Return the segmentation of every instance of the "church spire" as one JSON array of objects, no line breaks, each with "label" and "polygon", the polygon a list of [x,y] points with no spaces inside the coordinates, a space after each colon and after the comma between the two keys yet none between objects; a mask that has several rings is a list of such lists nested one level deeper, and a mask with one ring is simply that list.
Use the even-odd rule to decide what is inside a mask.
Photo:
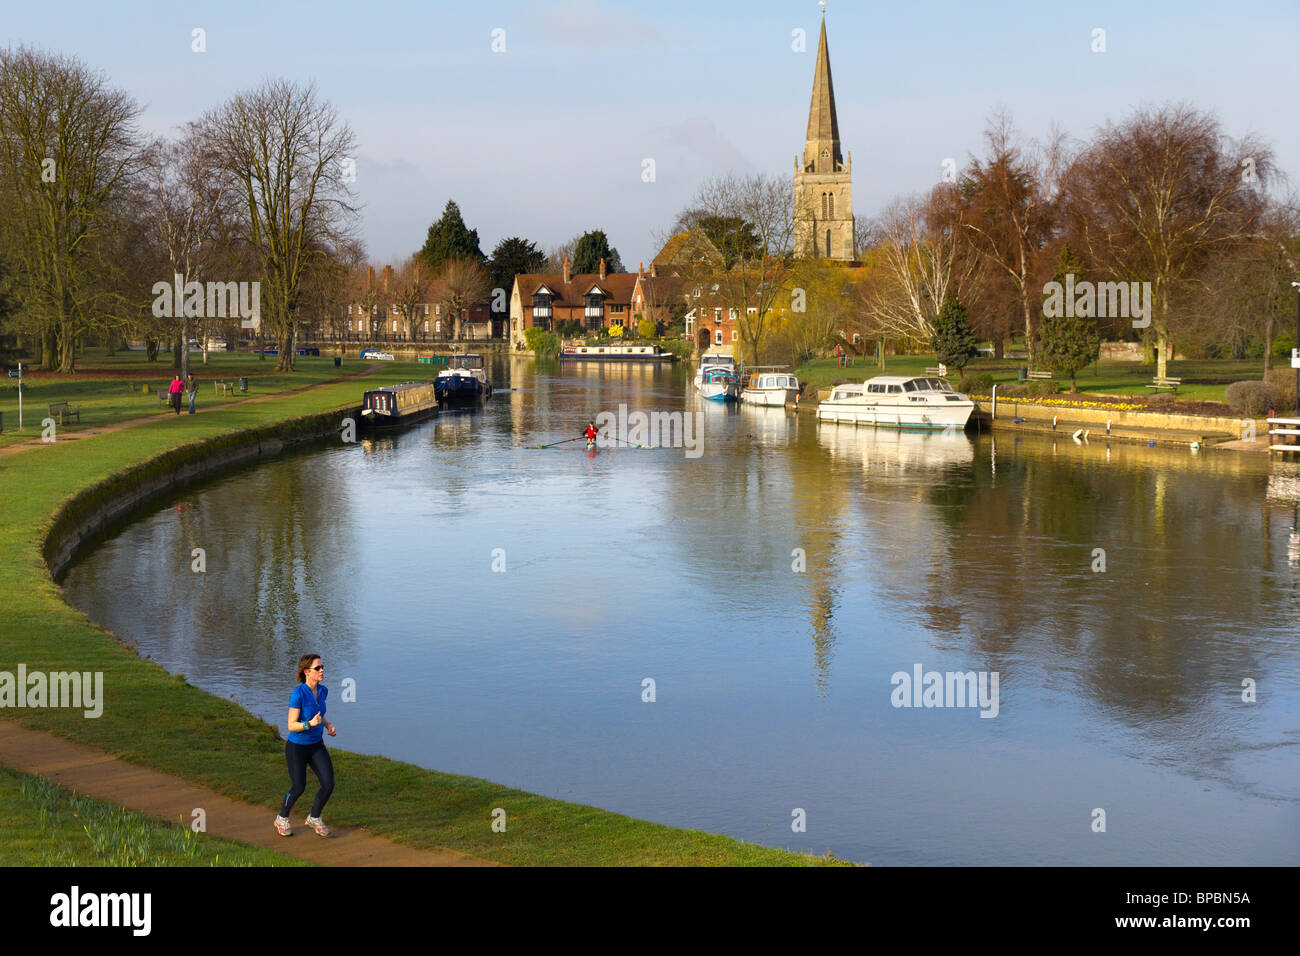
[{"label": "church spire", "polygon": [[821,26],[803,161],[803,171],[819,173],[831,173],[839,171],[843,166],[826,34],[824,5]]}]

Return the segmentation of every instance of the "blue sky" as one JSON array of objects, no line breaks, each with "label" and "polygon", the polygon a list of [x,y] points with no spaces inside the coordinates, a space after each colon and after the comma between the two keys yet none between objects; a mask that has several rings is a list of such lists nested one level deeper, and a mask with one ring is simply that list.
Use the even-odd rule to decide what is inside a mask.
[{"label": "blue sky", "polygon": [[[361,230],[373,260],[391,262],[417,249],[448,198],[456,199],[487,252],[504,236],[522,235],[549,248],[588,228],[604,228],[630,268],[654,255],[656,240],[706,177],[730,171],[789,174],[803,144],[820,16],[817,2],[724,2],[565,0],[550,2],[145,2],[49,2],[18,5],[10,0],[0,25],[0,39],[75,54],[144,103],[143,126],[162,134],[271,74],[315,83],[356,131]],[[853,154],[854,212],[874,215],[892,198],[933,185],[945,156],[962,162],[979,148],[989,110],[1005,106],[1026,136],[1043,137],[1053,122],[1078,138],[1139,106],[1181,100],[1218,114],[1228,135],[1256,132],[1272,144],[1282,170],[1299,185],[1300,2],[1094,2],[1086,4],[929,2],[888,4],[827,0],[827,26],[843,149]],[[206,30],[206,53],[191,52],[191,30]],[[1106,52],[1092,53],[1092,30],[1106,30]],[[806,53],[792,50],[795,29],[807,31]],[[641,179],[644,159],[655,161],[655,182]],[[504,30],[505,52],[491,51],[496,29]]]}]

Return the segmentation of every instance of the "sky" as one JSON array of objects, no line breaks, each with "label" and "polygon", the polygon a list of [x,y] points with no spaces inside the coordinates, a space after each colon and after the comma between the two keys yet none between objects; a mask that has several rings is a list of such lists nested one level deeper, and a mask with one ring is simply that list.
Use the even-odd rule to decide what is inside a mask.
[{"label": "sky", "polygon": [[[449,198],[456,201],[487,254],[501,238],[520,235],[548,250],[588,229],[604,229],[629,269],[652,259],[666,230],[707,178],[732,172],[790,176],[805,134],[821,13],[816,1],[753,2],[569,0],[549,2],[297,2],[233,0],[74,2],[1,0],[0,40],[75,55],[141,102],[144,131],[164,135],[271,75],[314,84],[358,135],[356,194],[362,207],[360,229],[373,263],[397,262],[418,249]],[[1292,184],[1300,188],[1300,0],[1270,0],[1233,4],[1202,2],[865,2],[827,0],[826,19],[842,149],[853,156],[853,212],[874,217],[894,198],[931,188],[947,157],[961,165],[983,149],[982,132],[993,109],[1008,110],[1025,138],[1045,138],[1054,125],[1078,139],[1140,107],[1179,101],[1216,113],[1229,136],[1261,135]],[[203,30],[204,52],[194,52],[194,29]]]}]

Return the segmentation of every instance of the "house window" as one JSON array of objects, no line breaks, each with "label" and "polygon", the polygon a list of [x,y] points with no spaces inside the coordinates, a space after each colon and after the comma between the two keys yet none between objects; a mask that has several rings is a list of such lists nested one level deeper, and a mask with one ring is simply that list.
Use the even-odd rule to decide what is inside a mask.
[{"label": "house window", "polygon": [[397,320],[393,320],[392,325],[392,332],[397,333],[399,329],[399,324]]},{"label": "house window", "polygon": [[701,287],[697,286],[693,292],[693,297],[697,298],[700,297],[701,291]]},{"label": "house window", "polygon": [[715,324],[721,324],[721,308],[715,308],[714,311]]},{"label": "house window", "polygon": [[440,335],[441,331],[441,324],[440,320],[435,320],[435,333]]},{"label": "house window", "polygon": [[[429,307],[428,303],[424,303],[424,314],[427,315],[429,314]],[[427,327],[427,322],[426,325]]]},{"label": "house window", "polygon": [[425,319],[423,323],[423,331],[428,334],[429,328],[429,320]]},{"label": "house window", "polygon": [[624,305],[614,304],[616,305],[611,305],[611,314],[622,314],[624,311]]},{"label": "house window", "polygon": [[552,297],[545,293],[535,293],[532,298],[533,313],[535,318],[550,318],[552,314]]},{"label": "house window", "polygon": [[715,331],[715,344],[719,346],[723,344],[723,331],[719,329]]},{"label": "house window", "polygon": [[738,331],[733,329],[732,334],[732,342],[734,343],[738,341]]},{"label": "house window", "polygon": [[348,331],[350,334],[353,330],[353,320],[349,319],[347,325]]},{"label": "house window", "polygon": [[587,329],[595,330],[600,328],[603,323],[604,314],[603,303],[603,295],[597,292],[585,295],[585,325]]},{"label": "house window", "polygon": [[435,307],[435,314],[440,316],[441,312],[441,304],[437,304]]},{"label": "house window", "polygon": [[737,311],[735,308],[730,308],[728,311],[729,313],[728,317],[731,322],[735,322],[737,318]]},{"label": "house window", "polygon": [[353,314],[353,305],[349,303],[348,310],[348,314],[351,315]]}]

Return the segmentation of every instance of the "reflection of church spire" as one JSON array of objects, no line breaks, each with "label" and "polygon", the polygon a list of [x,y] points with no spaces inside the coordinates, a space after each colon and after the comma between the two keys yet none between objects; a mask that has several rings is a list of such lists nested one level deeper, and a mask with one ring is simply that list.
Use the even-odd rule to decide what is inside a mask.
[{"label": "reflection of church spire", "polygon": [[829,691],[829,672],[837,639],[832,628],[836,590],[825,578],[824,579],[813,583],[812,596],[809,607],[814,648],[814,661],[819,694],[823,695]]}]

